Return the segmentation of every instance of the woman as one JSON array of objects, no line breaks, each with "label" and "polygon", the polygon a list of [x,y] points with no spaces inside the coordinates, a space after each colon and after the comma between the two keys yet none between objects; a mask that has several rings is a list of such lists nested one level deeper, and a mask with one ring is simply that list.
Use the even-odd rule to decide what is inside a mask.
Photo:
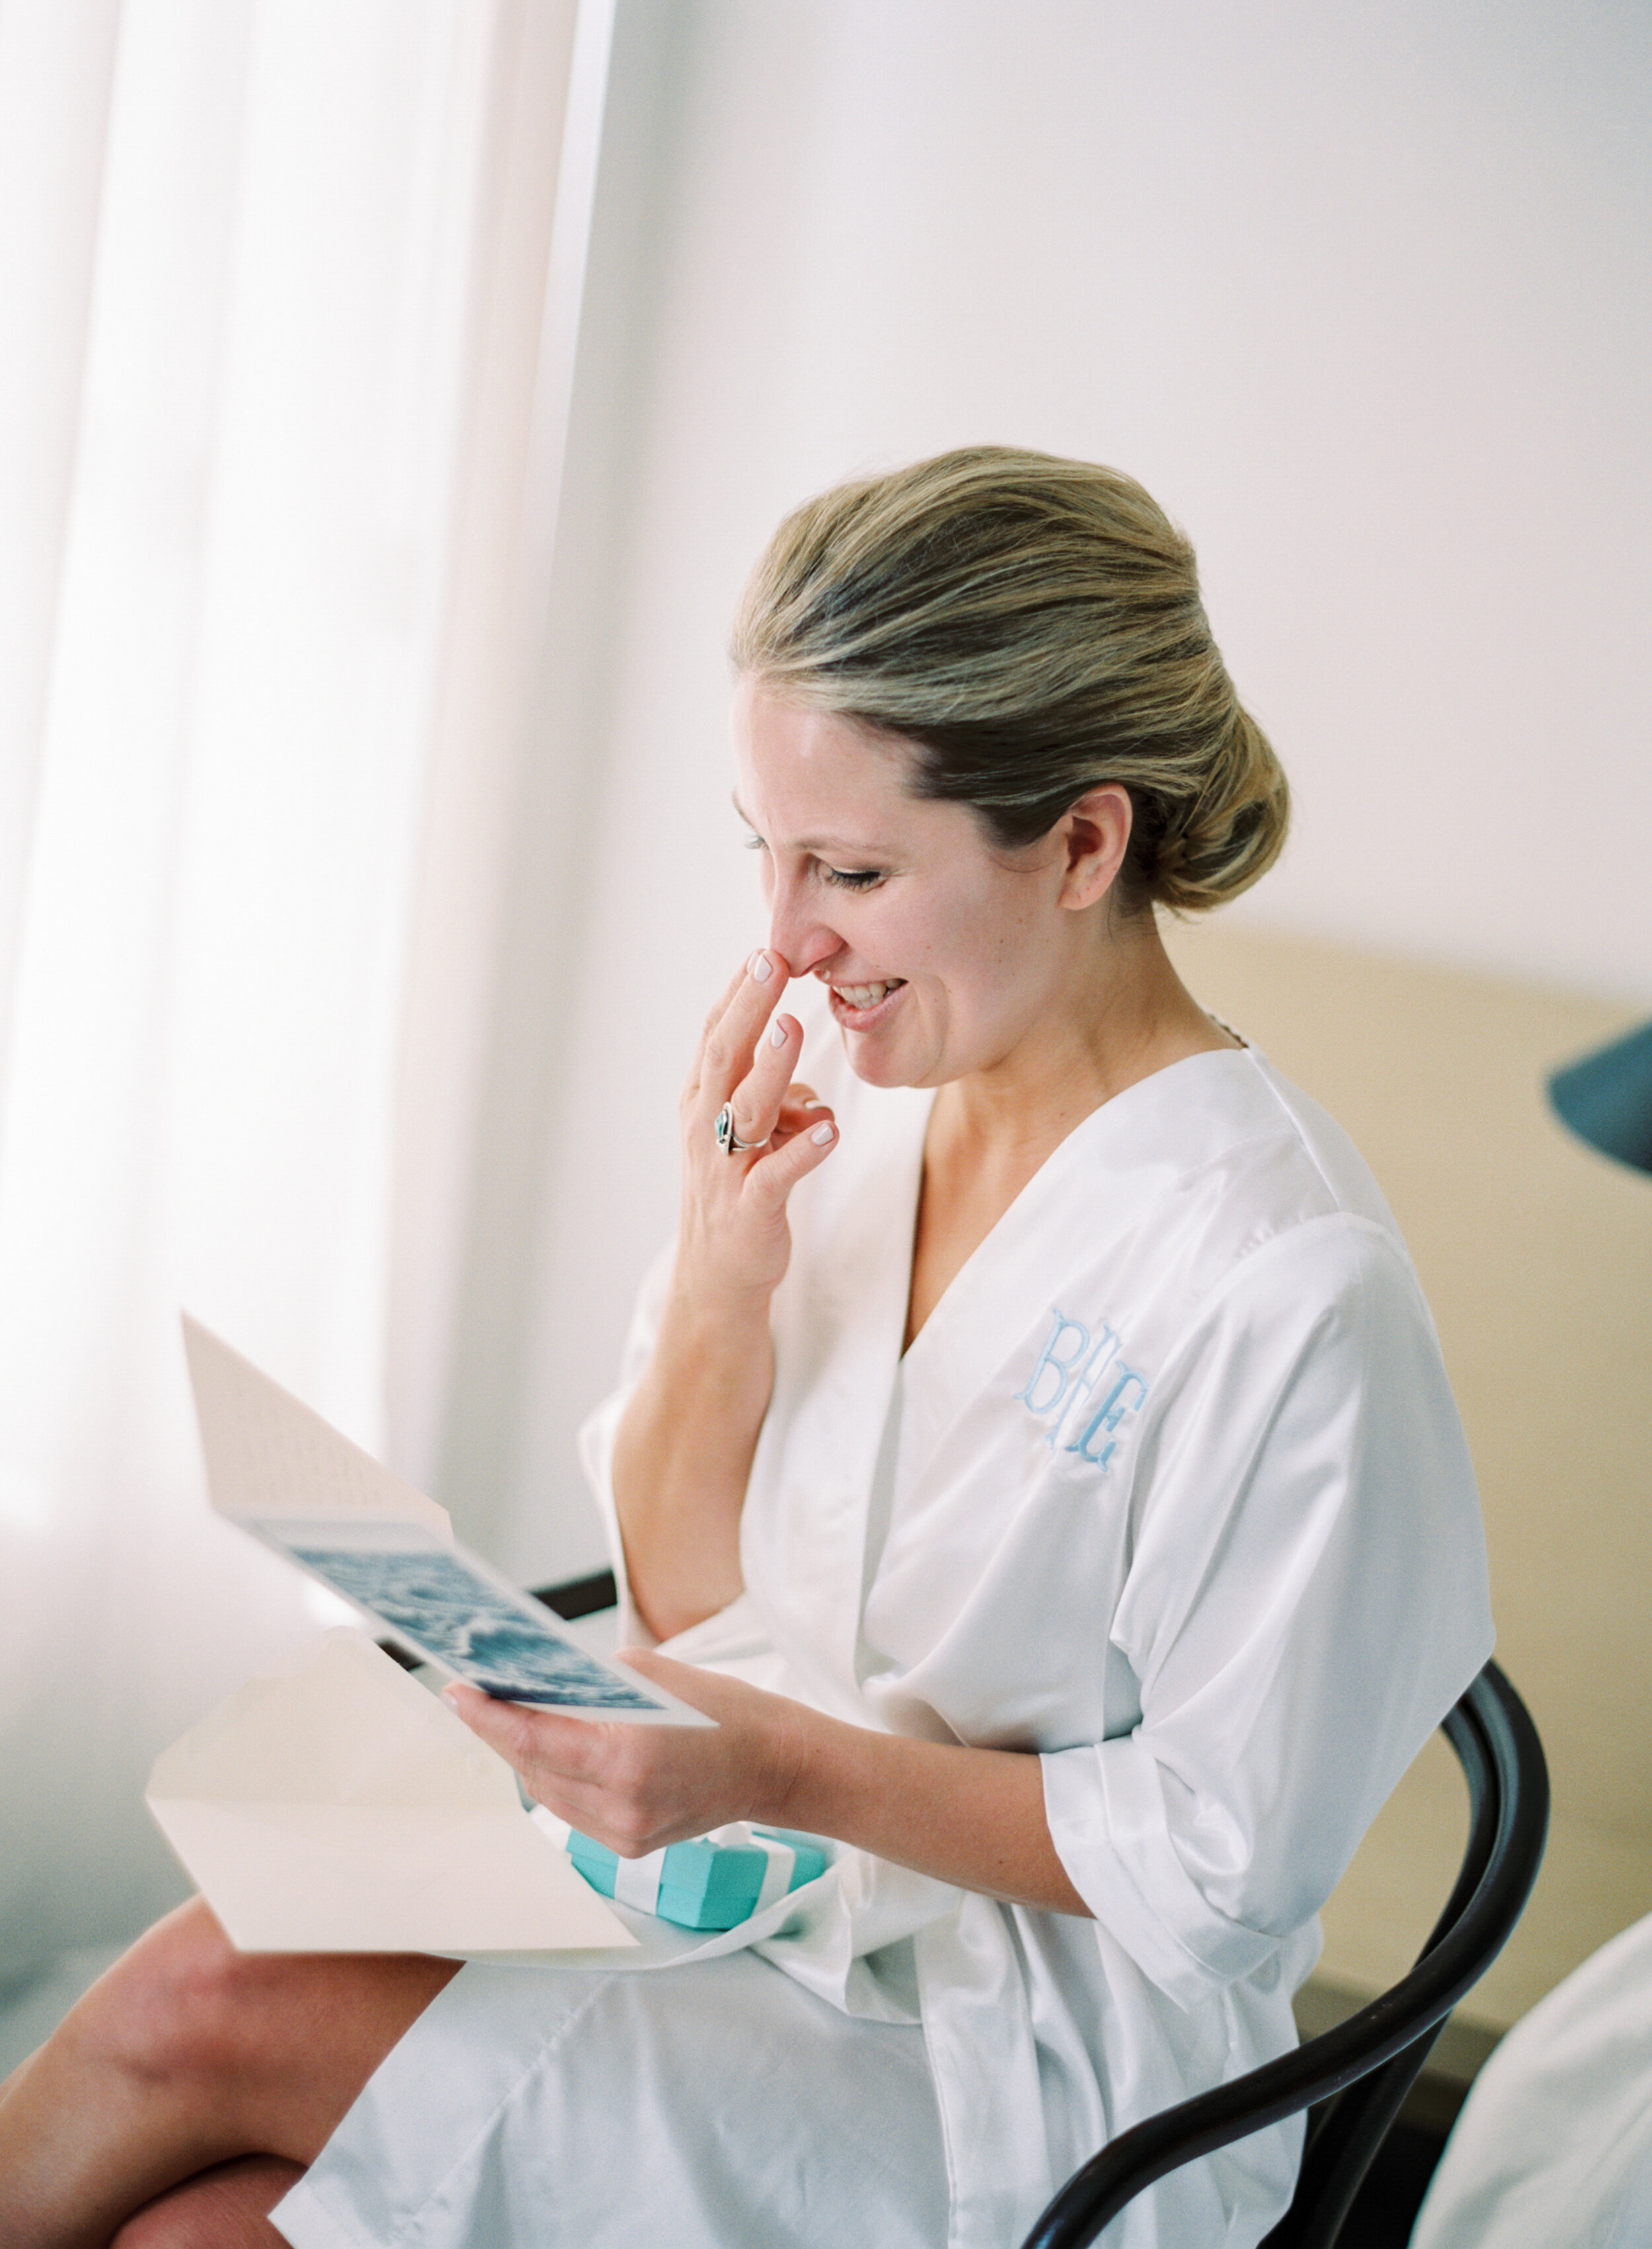
[{"label": "woman", "polygon": [[[771,928],[710,1014],[683,1103],[684,1193],[676,1251],[644,1290],[621,1393],[586,1433],[642,1668],[719,1719],[714,1732],[595,1727],[450,1689],[456,1706],[557,1814],[630,1856],[742,1817],[836,1838],[837,1863],[823,1881],[666,1972],[582,1974],[413,1962],[237,1960],[197,1904],[144,1940],[11,2086],[0,2114],[5,2192],[38,2244],[224,2242],[230,2208],[251,2242],[541,2243],[1010,2245],[1065,2173],[1122,2125],[1290,2046],[1290,1996],[1316,1957],[1317,1912],[1383,1797],[1491,1646],[1471,1472],[1415,1277],[1380,1192],[1338,1129],[1189,997],[1162,950],[1154,911],[1214,906],[1263,873],[1284,841],[1285,784],[1210,640],[1187,545],[1129,478],[1044,456],[983,447],[824,494],[781,526],[736,625],[738,801],[761,857]],[[1167,2180],[1120,2223],[1124,2243],[1255,2242],[1287,2198],[1298,2139],[1286,2125]]]}]

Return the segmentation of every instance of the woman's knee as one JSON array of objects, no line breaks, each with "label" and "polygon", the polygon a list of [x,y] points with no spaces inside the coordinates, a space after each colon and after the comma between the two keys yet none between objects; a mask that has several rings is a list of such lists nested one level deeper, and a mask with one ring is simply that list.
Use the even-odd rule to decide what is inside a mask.
[{"label": "woman's knee", "polygon": [[139,1939],[65,2021],[64,2034],[94,2050],[100,2059],[143,2078],[170,2080],[234,2072],[257,2046],[260,2034],[258,1993],[270,1977],[270,1964],[237,1953],[204,1902],[196,1898],[169,1915]]},{"label": "woman's knee", "polygon": [[236,1950],[203,1901],[198,1899],[177,1909],[141,1937],[67,2017],[59,2032],[94,2064],[189,2099],[192,2087],[210,2087],[212,2112],[226,2128],[235,2120],[254,2134],[247,2147],[309,2160],[386,2054],[458,1969],[458,1964],[413,1955],[246,1955]]}]

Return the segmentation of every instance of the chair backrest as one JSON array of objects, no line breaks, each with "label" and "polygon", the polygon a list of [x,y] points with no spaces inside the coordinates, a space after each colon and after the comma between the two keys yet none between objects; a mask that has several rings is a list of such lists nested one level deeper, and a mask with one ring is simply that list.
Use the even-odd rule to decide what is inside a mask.
[{"label": "chair backrest", "polygon": [[1546,1835],[1550,1788],[1541,1745],[1527,1711],[1499,1668],[1489,1662],[1443,1723],[1463,1770],[1472,1809],[1469,1840],[1453,1894],[1413,1970],[1400,1984],[1330,2032],[1229,2084],[1190,2099],[1120,2135],[1066,2183],[1027,2237],[1022,2249],[1084,2249],[1138,2193],[1168,2171],[1305,2108],[1311,2110],[1298,2183],[1291,2208],[1268,2237],[1263,2249],[1331,2249],[1362,2178],[1450,2010],[1483,1974],[1511,1934],[1537,1878]]}]

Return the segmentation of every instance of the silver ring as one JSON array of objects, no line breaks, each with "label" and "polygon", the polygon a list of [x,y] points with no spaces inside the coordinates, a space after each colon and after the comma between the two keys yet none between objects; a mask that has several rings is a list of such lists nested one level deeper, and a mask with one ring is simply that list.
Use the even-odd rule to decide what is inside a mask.
[{"label": "silver ring", "polygon": [[732,1105],[726,1102],[719,1111],[715,1120],[715,1135],[719,1149],[730,1155],[751,1152],[767,1146],[769,1138],[755,1143],[747,1143],[739,1138],[735,1131]]}]

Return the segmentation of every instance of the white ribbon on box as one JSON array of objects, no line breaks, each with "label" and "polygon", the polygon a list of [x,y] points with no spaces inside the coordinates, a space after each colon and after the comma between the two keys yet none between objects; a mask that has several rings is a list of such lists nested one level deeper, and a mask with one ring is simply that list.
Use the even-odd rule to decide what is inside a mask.
[{"label": "white ribbon on box", "polygon": [[657,1910],[657,1898],[666,1853],[664,1847],[635,1859],[616,1858],[613,1895],[616,1901],[638,1910],[652,1913]]},{"label": "white ribbon on box", "polygon": [[795,1849],[777,1839],[751,1828],[746,1822],[738,1824],[715,1831],[709,1840],[721,1843],[739,1843],[760,1848],[766,1854],[767,1863],[754,1912],[761,1912],[789,1892],[796,1863]]}]

